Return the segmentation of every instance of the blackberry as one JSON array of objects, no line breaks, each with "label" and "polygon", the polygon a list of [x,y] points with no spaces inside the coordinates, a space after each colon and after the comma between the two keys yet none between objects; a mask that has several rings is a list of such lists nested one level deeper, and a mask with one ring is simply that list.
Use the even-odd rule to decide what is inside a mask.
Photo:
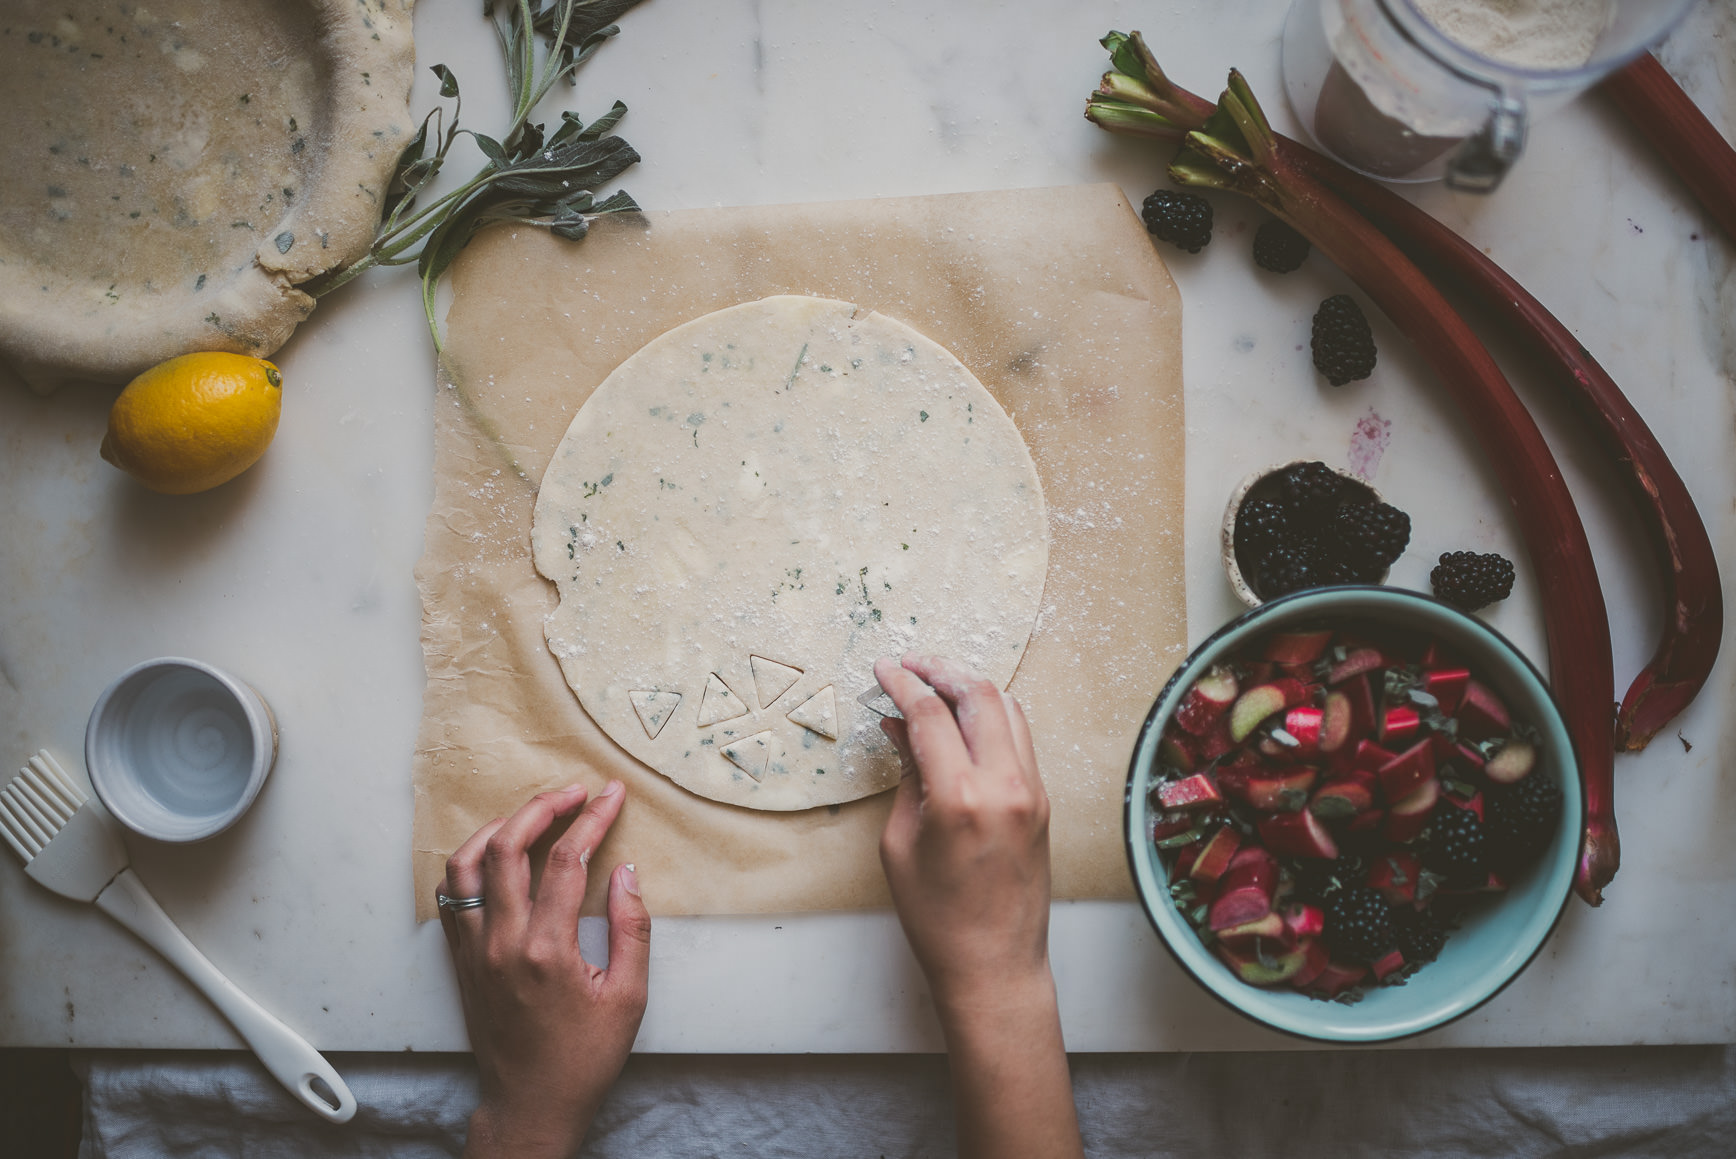
[{"label": "blackberry", "polygon": [[1285,534],[1260,556],[1256,566],[1253,587],[1264,600],[1327,582],[1323,574],[1328,563],[1316,538],[1307,535]]},{"label": "blackberry", "polygon": [[1323,301],[1313,317],[1311,346],[1315,368],[1335,387],[1369,377],[1376,363],[1376,349],[1369,324],[1360,306],[1348,294],[1333,295]]},{"label": "blackberry", "polygon": [[1430,580],[1436,597],[1465,611],[1473,611],[1509,596],[1515,579],[1515,569],[1511,562],[1497,553],[1481,554],[1465,551],[1440,554],[1438,565],[1431,571]]},{"label": "blackberry", "polygon": [[1271,219],[1262,224],[1256,232],[1253,244],[1253,258],[1257,265],[1272,272],[1289,273],[1299,269],[1310,253],[1310,242],[1283,220]]},{"label": "blackberry", "polygon": [[1410,532],[1410,519],[1406,513],[1388,503],[1350,504],[1339,507],[1333,517],[1332,530],[1349,559],[1367,561],[1377,575],[1401,556],[1408,544]]},{"label": "blackberry", "polygon": [[1327,524],[1345,494],[1346,483],[1343,477],[1322,462],[1310,461],[1291,466],[1278,477],[1279,496],[1302,522],[1317,525]]},{"label": "blackberry", "polygon": [[1477,882],[1486,872],[1486,837],[1481,823],[1475,813],[1444,800],[1433,809],[1430,821],[1430,835],[1422,856],[1422,863],[1425,868],[1445,876],[1451,883],[1464,884]]},{"label": "blackberry", "polygon": [[1330,861],[1314,858],[1300,859],[1296,866],[1295,877],[1296,893],[1302,900],[1324,906],[1331,898],[1366,878],[1366,868],[1361,858],[1353,854],[1341,854],[1337,859]]},{"label": "blackberry", "polygon": [[1329,552],[1313,570],[1314,578],[1317,586],[1326,586],[1356,584],[1362,582],[1362,574],[1354,562],[1340,555]]},{"label": "blackberry", "polygon": [[1211,204],[1195,193],[1158,189],[1144,199],[1141,215],[1148,232],[1154,236],[1190,253],[1197,253],[1210,242],[1213,217]]},{"label": "blackberry", "polygon": [[1364,885],[1342,890],[1331,897],[1326,904],[1323,937],[1335,957],[1361,962],[1374,961],[1395,947],[1397,935],[1389,904],[1379,892]]},{"label": "blackberry", "polygon": [[1246,500],[1241,504],[1236,516],[1235,538],[1238,549],[1254,553],[1276,542],[1289,527],[1290,513],[1287,506],[1275,499],[1261,498]]},{"label": "blackberry", "polygon": [[1434,962],[1446,942],[1451,926],[1435,916],[1432,906],[1420,912],[1399,909],[1400,918],[1397,923],[1397,945],[1407,963]]},{"label": "blackberry", "polygon": [[1564,798],[1559,784],[1535,771],[1514,785],[1492,785],[1485,795],[1487,819],[1486,832],[1491,854],[1504,869],[1521,866],[1539,854],[1549,843],[1558,825]]}]

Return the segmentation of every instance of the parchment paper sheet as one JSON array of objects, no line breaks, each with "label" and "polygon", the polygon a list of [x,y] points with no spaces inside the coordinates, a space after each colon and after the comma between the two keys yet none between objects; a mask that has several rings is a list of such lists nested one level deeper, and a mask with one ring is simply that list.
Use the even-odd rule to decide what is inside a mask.
[{"label": "parchment paper sheet", "polygon": [[1053,884],[1057,898],[1130,896],[1119,822],[1127,762],[1143,716],[1186,649],[1182,545],[1184,427],[1178,294],[1131,207],[1114,185],[671,213],[603,220],[576,246],[533,228],[496,228],[478,237],[454,268],[446,363],[436,405],[435,493],[417,578],[424,602],[425,703],[415,762],[414,875],[419,919],[434,917],[433,892],[448,853],[485,821],[511,812],[533,792],[581,780],[596,791],[612,776],[627,784],[625,810],[594,863],[588,911],[597,912],[610,868],[632,860],[654,914],[785,912],[889,905],[876,845],[892,795],[794,814],[762,814],[693,796],[623,753],[585,714],[543,642],[543,620],[556,604],[553,586],[533,571],[528,540],[534,493],[548,459],[587,395],[626,357],[674,325],[728,305],[786,292],[847,300],[906,322],[952,350],[1009,410],[1033,452],[1051,512],[1052,551],[1041,619],[1011,688],[1028,710],[1052,807]]}]

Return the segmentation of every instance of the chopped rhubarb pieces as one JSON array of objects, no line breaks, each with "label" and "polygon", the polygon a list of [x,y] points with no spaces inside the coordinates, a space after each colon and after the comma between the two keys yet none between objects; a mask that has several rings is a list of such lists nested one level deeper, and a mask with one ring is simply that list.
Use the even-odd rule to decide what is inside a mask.
[{"label": "chopped rhubarb pieces", "polygon": [[1233,751],[1236,746],[1229,734],[1227,719],[1220,719],[1216,728],[1210,733],[1198,739],[1196,753],[1197,759],[1203,762],[1213,761]]},{"label": "chopped rhubarb pieces", "polygon": [[1403,844],[1416,839],[1427,825],[1429,816],[1440,796],[1439,781],[1432,776],[1407,797],[1395,803],[1388,812],[1385,831],[1387,839],[1396,844]]},{"label": "chopped rhubarb pieces", "polygon": [[1310,799],[1308,809],[1322,820],[1330,822],[1349,819],[1373,806],[1373,794],[1368,786],[1357,780],[1346,779],[1333,781],[1318,788]]},{"label": "chopped rhubarb pieces", "polygon": [[[1278,878],[1277,862],[1263,849],[1252,848],[1240,851],[1218,882],[1218,889],[1208,911],[1209,926],[1215,932],[1261,918],[1271,911]],[[1248,853],[1256,853],[1255,857],[1242,857]]]},{"label": "chopped rhubarb pieces", "polygon": [[1372,963],[1371,968],[1377,980],[1383,980],[1404,967],[1405,961],[1402,952],[1395,948]]},{"label": "chopped rhubarb pieces", "polygon": [[1195,750],[1193,738],[1172,727],[1165,729],[1159,744],[1159,759],[1168,767],[1182,773],[1190,773],[1197,767],[1198,761]]},{"label": "chopped rhubarb pieces", "polygon": [[1350,834],[1364,834],[1380,831],[1383,827],[1386,814],[1384,810],[1376,808],[1356,815],[1351,819],[1346,827],[1346,832]]},{"label": "chopped rhubarb pieces", "polygon": [[1285,732],[1295,741],[1298,754],[1305,757],[1320,752],[1323,717],[1323,709],[1311,706],[1297,706],[1286,710],[1283,727]]},{"label": "chopped rhubarb pieces", "polygon": [[1321,752],[1332,754],[1344,748],[1352,733],[1353,709],[1349,696],[1343,692],[1334,690],[1328,693],[1323,706],[1318,747]]},{"label": "chopped rhubarb pieces", "polygon": [[1180,780],[1166,782],[1159,787],[1159,802],[1166,809],[1193,809],[1211,805],[1220,802],[1222,798],[1212,778],[1202,774],[1196,774]]},{"label": "chopped rhubarb pieces", "polygon": [[1261,819],[1258,825],[1259,836],[1269,850],[1282,856],[1331,860],[1338,858],[1338,849],[1336,843],[1321,821],[1311,812],[1303,811],[1295,813],[1277,813]]},{"label": "chopped rhubarb pieces", "polygon": [[1300,903],[1291,903],[1282,910],[1281,916],[1292,937],[1299,940],[1318,936],[1324,928],[1324,912],[1317,906]]},{"label": "chopped rhubarb pieces", "polygon": [[1237,744],[1247,739],[1259,725],[1269,718],[1283,711],[1290,704],[1285,691],[1276,681],[1249,689],[1240,695],[1230,711],[1230,736]]},{"label": "chopped rhubarb pieces", "polygon": [[1376,772],[1387,800],[1397,802],[1410,795],[1435,776],[1434,747],[1430,739],[1423,739],[1380,766]]},{"label": "chopped rhubarb pieces", "polygon": [[1458,716],[1461,735],[1473,740],[1481,740],[1509,733],[1512,725],[1510,714],[1501,699],[1486,686],[1473,679],[1467,682]]},{"label": "chopped rhubarb pieces", "polygon": [[1484,772],[1490,781],[1499,784],[1515,784],[1530,774],[1536,763],[1536,749],[1531,743],[1519,738],[1509,738],[1488,760],[1484,766]]},{"label": "chopped rhubarb pieces", "polygon": [[1191,814],[1180,810],[1169,810],[1155,816],[1152,823],[1152,840],[1162,841],[1187,832],[1194,827],[1196,820]]},{"label": "chopped rhubarb pieces", "polygon": [[1350,735],[1347,742],[1356,742],[1371,736],[1375,730],[1378,721],[1373,682],[1369,676],[1361,675],[1344,682],[1339,688],[1349,699],[1351,708]]},{"label": "chopped rhubarb pieces", "polygon": [[1406,743],[1417,734],[1421,726],[1421,719],[1416,710],[1407,706],[1393,706],[1387,708],[1381,718],[1378,736],[1381,744],[1390,748],[1396,748]]},{"label": "chopped rhubarb pieces", "polygon": [[1309,791],[1319,776],[1313,767],[1301,766],[1284,769],[1259,769],[1244,767],[1219,769],[1219,784],[1224,793],[1237,799],[1258,811],[1299,810],[1306,806]]},{"label": "chopped rhubarb pieces", "polygon": [[1329,646],[1334,633],[1330,628],[1317,630],[1282,632],[1276,633],[1267,640],[1262,655],[1263,659],[1279,663],[1296,664],[1310,664],[1321,657]]},{"label": "chopped rhubarb pieces", "polygon": [[1330,965],[1330,954],[1322,939],[1315,938],[1299,942],[1295,948],[1304,954],[1303,965],[1289,980],[1289,984],[1296,989],[1306,991]]},{"label": "chopped rhubarb pieces", "polygon": [[1232,825],[1225,825],[1204,842],[1187,868],[1182,869],[1178,858],[1178,872],[1199,882],[1207,884],[1214,883],[1222,876],[1241,843],[1240,833]]},{"label": "chopped rhubarb pieces", "polygon": [[1448,714],[1454,714],[1462,700],[1470,679],[1469,669],[1464,668],[1443,668],[1424,671],[1422,690],[1434,696],[1441,711]]},{"label": "chopped rhubarb pieces", "polygon": [[1453,751],[1448,758],[1453,768],[1464,774],[1471,775],[1484,773],[1486,766],[1486,760],[1477,748],[1460,743],[1453,746]]},{"label": "chopped rhubarb pieces", "polygon": [[1415,903],[1421,870],[1421,862],[1419,856],[1404,850],[1396,849],[1373,859],[1367,878],[1367,886],[1381,892],[1393,906],[1407,906]]},{"label": "chopped rhubarb pieces", "polygon": [[1175,722],[1183,731],[1195,736],[1204,736],[1213,730],[1218,721],[1236,700],[1239,690],[1239,683],[1232,669],[1219,664],[1213,667],[1189,689],[1176,711]]},{"label": "chopped rhubarb pieces", "polygon": [[1397,754],[1370,740],[1360,740],[1356,745],[1351,758],[1352,767],[1377,774],[1382,766],[1396,759]]},{"label": "chopped rhubarb pieces", "polygon": [[1338,995],[1362,983],[1369,975],[1367,967],[1358,964],[1329,961],[1326,967],[1320,971],[1307,987],[1308,992],[1330,998]]},{"label": "chopped rhubarb pieces", "polygon": [[[1457,895],[1455,911],[1505,887],[1505,878],[1487,872],[1448,883],[1422,866],[1447,806],[1481,815],[1485,794],[1537,774],[1540,758],[1531,729],[1513,723],[1500,699],[1426,640],[1346,638],[1307,629],[1256,645],[1257,658],[1224,660],[1196,684],[1159,738],[1162,781],[1151,790],[1152,839],[1168,865],[1174,902],[1236,977],[1256,986],[1288,984],[1311,996],[1354,1000],[1367,986],[1401,980],[1436,954],[1389,952],[1391,930],[1434,921],[1443,932],[1456,923],[1430,909],[1438,896]],[[1182,727],[1178,716],[1191,703],[1192,728]],[[1420,653],[1431,661],[1420,667],[1404,659]],[[1329,669],[1343,678],[1315,683]],[[1341,960],[1378,951],[1372,961]]]},{"label": "chopped rhubarb pieces", "polygon": [[1301,970],[1307,959],[1306,951],[1299,949],[1290,950],[1276,956],[1263,956],[1256,951],[1239,952],[1221,944],[1215,944],[1213,949],[1243,981],[1255,986],[1266,987],[1282,984],[1292,978]]},{"label": "chopped rhubarb pieces", "polygon": [[1475,789],[1469,797],[1462,799],[1452,794],[1444,794],[1443,799],[1449,802],[1454,806],[1472,813],[1477,817],[1479,822],[1485,821],[1485,802],[1481,789]]},{"label": "chopped rhubarb pieces", "polygon": [[1256,939],[1266,940],[1276,945],[1293,941],[1288,927],[1282,917],[1276,912],[1269,911],[1257,919],[1218,931],[1218,938],[1223,942],[1232,946],[1250,944]]},{"label": "chopped rhubarb pieces", "polygon": [[1191,877],[1193,867],[1203,846],[1198,842],[1186,845],[1177,850],[1173,870],[1178,877]]},{"label": "chopped rhubarb pieces", "polygon": [[1378,649],[1371,647],[1361,647],[1350,651],[1342,661],[1335,662],[1328,671],[1327,684],[1336,686],[1356,677],[1375,672],[1388,666],[1389,661]]}]

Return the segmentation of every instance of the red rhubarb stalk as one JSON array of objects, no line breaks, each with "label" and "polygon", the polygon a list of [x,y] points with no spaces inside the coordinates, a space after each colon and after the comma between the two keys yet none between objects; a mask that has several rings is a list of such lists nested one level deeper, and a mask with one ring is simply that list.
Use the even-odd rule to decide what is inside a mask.
[{"label": "red rhubarb stalk", "polygon": [[[1475,292],[1491,314],[1542,359],[1556,388],[1562,391],[1588,424],[1640,510],[1665,589],[1661,635],[1650,660],[1629,685],[1617,716],[1615,744],[1628,751],[1640,750],[1696,697],[1709,675],[1722,641],[1722,587],[1710,541],[1692,498],[1660,445],[1617,385],[1569,331],[1515,280],[1474,246],[1401,197],[1293,140],[1278,138],[1286,159],[1342,196],[1398,244],[1426,273],[1454,280]],[[1216,106],[1168,81],[1140,37],[1112,33],[1104,40],[1120,73],[1110,73],[1088,109],[1087,117],[1113,130],[1175,140],[1204,125]],[[1721,204],[1736,216],[1736,155],[1664,73],[1660,84],[1644,66],[1647,57],[1629,69],[1648,78],[1647,91],[1657,95],[1645,124],[1667,141],[1683,140],[1708,171],[1722,174],[1728,194]]]},{"label": "red rhubarb stalk", "polygon": [[[1614,694],[1608,618],[1585,533],[1559,469],[1536,425],[1481,342],[1423,274],[1385,235],[1304,171],[1282,147],[1241,74],[1232,71],[1228,88],[1206,125],[1185,135],[1185,146],[1169,167],[1176,182],[1227,190],[1248,196],[1294,227],[1346,272],[1431,362],[1477,432],[1514,505],[1540,585],[1552,595],[1544,609],[1553,685],[1577,753],[1589,815],[1575,887],[1594,906],[1620,862],[1613,808],[1613,746],[1607,713]],[[1198,103],[1167,82],[1137,35],[1107,43],[1124,73],[1126,60],[1140,68],[1130,76],[1156,99],[1117,125],[1104,120],[1101,101],[1086,114],[1099,123],[1153,136],[1168,136],[1198,114]]]},{"label": "red rhubarb stalk", "polygon": [[1736,243],[1736,152],[1650,52],[1643,54],[1629,65],[1608,77],[1600,87],[1643,133],[1725,233],[1730,242]]},{"label": "red rhubarb stalk", "polygon": [[1612,378],[1568,330],[1522,286],[1472,244],[1393,192],[1294,142],[1284,142],[1283,152],[1300,168],[1342,196],[1397,243],[1425,272],[1469,287],[1497,320],[1538,354],[1552,381],[1590,427],[1639,508],[1664,583],[1666,607],[1660,639],[1650,660],[1630,684],[1617,715],[1615,744],[1626,751],[1639,751],[1695,698],[1709,676],[1721,644],[1723,611],[1719,571],[1709,537],[1689,491],[1655,437]]}]

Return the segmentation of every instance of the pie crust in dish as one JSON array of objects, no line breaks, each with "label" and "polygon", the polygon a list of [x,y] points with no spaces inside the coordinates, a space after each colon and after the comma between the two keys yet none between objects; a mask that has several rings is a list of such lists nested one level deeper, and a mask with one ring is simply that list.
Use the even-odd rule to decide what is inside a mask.
[{"label": "pie crust in dish", "polygon": [[365,253],[377,227],[382,197],[411,129],[407,105],[413,66],[411,0],[8,0],[0,19],[0,107],[8,111],[8,131],[0,152],[0,353],[34,389],[47,390],[73,379],[123,383],[159,361],[194,350],[222,350],[265,357],[279,347],[315,304],[298,286]]}]

